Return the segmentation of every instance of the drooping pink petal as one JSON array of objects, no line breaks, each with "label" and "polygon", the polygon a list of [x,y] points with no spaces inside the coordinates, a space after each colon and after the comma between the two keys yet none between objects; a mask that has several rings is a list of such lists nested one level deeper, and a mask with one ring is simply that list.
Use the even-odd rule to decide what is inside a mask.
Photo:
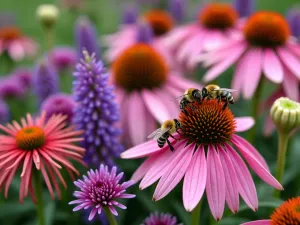
[{"label": "drooping pink petal", "polygon": [[298,78],[294,75],[286,68],[285,71],[285,77],[282,84],[283,86],[284,91],[288,97],[296,101],[299,100],[300,93],[299,90],[299,82]]},{"label": "drooping pink petal", "polygon": [[267,115],[266,119],[265,120],[263,132],[263,135],[267,137],[270,136],[275,129],[275,125],[273,121],[270,116],[271,115]]},{"label": "drooping pink petal", "polygon": [[283,80],[284,73],[283,72],[283,68],[282,64],[279,59],[275,53],[273,49],[270,49],[268,48],[264,50],[263,55],[263,69],[264,73],[269,80],[274,82],[277,83],[281,83]]},{"label": "drooping pink petal", "polygon": [[131,180],[134,180],[135,182],[136,183],[144,177],[144,176],[149,170],[152,166],[155,161],[156,161],[158,157],[157,155],[152,155],[154,156],[151,156],[144,161],[138,168],[134,173],[131,178]]},{"label": "drooping pink petal", "polygon": [[206,192],[209,205],[212,214],[214,218],[218,221],[221,219],[224,211],[225,201],[225,194],[226,186],[224,174],[220,157],[216,150],[213,146],[209,145],[208,147],[207,160],[207,175]]},{"label": "drooping pink petal", "polygon": [[[175,100],[175,97],[170,94],[165,88],[159,88],[161,89],[156,89],[152,91],[162,100],[162,101],[167,103],[168,101],[168,110],[170,117],[170,119],[175,118],[177,118],[178,115],[180,110],[179,109],[178,104]],[[147,122],[148,124],[148,121]]]},{"label": "drooping pink petal", "polygon": [[249,49],[248,51],[241,60],[239,64],[240,64],[241,68],[241,72],[243,71],[244,75],[243,88],[243,94],[246,99],[250,99],[253,95],[260,81],[262,73],[262,50],[259,48],[252,48],[254,49]]},{"label": "drooping pink petal", "polygon": [[227,69],[236,61],[238,60],[238,59],[246,49],[246,44],[242,43],[235,49],[229,49],[227,53],[228,55],[226,58],[210,68],[206,73],[203,78],[204,82],[208,82],[213,80],[216,78]]},{"label": "drooping pink petal", "polygon": [[280,57],[280,58],[290,71],[300,79],[300,60],[296,57],[289,51],[286,49],[282,47],[278,47],[280,48],[277,48],[277,51]]},{"label": "drooping pink petal", "polygon": [[142,96],[146,105],[148,109],[152,114],[158,121],[160,123],[162,123],[169,119],[170,119],[170,114],[169,116],[168,110],[166,106],[161,100],[157,98],[157,96],[152,93],[150,92],[152,91],[144,90],[142,92]]},{"label": "drooping pink petal", "polygon": [[207,176],[207,166],[204,147],[201,145],[196,151],[193,156],[193,158],[188,168],[184,178],[183,187],[183,201],[185,209],[189,212],[191,212],[197,205],[201,199],[203,195],[205,189]]},{"label": "drooping pink petal", "polygon": [[229,207],[233,213],[237,213],[239,208],[239,200],[238,183],[237,176],[233,165],[226,151],[220,146],[218,146],[219,153],[225,177],[226,183],[226,196],[225,194],[226,201]]},{"label": "drooping pink petal", "polygon": [[259,221],[254,221],[241,224],[242,225],[271,225],[271,220],[257,220]]},{"label": "drooping pink petal", "polygon": [[261,154],[256,150],[254,146],[253,146],[246,140],[240,136],[238,135],[233,135],[232,139],[240,143],[240,145],[243,145],[247,150],[249,152],[254,156],[255,156],[256,160],[267,170],[270,171],[269,167],[267,163]]},{"label": "drooping pink petal", "polygon": [[147,137],[149,134],[146,133],[147,129],[146,130],[147,122],[148,122],[145,117],[146,109],[142,99],[139,94],[138,92],[135,92],[131,93],[130,98],[128,104],[128,127],[130,135],[132,142],[133,145],[137,145],[145,141]]},{"label": "drooping pink petal", "polygon": [[[169,148],[167,145],[162,148],[159,148],[156,140],[151,140],[147,142],[146,142],[131,148],[121,154],[121,158],[126,158],[124,159],[133,158],[141,158],[152,154],[157,152],[165,150]],[[171,141],[172,144],[172,138],[170,141]]]},{"label": "drooping pink petal", "polygon": [[234,144],[239,150],[250,166],[260,178],[273,187],[279,190],[283,190],[283,188],[279,182],[273,177],[267,169],[265,169],[263,165],[258,161],[257,161],[255,156],[250,152],[248,150],[246,147],[233,139],[232,141]]},{"label": "drooping pink petal", "polygon": [[258,201],[256,189],[251,175],[247,167],[241,158],[231,146],[227,144],[225,144],[226,149],[229,156],[232,162],[237,175],[237,178],[239,182],[239,192],[245,202],[252,210],[257,211],[258,207]]},{"label": "drooping pink petal", "polygon": [[183,151],[185,151],[184,145],[187,141],[180,141],[180,142],[173,145],[175,149],[174,153],[168,149],[166,150],[160,155],[157,158],[142,180],[139,187],[142,189],[144,189],[149,186],[151,185],[159,179],[165,172],[168,169],[171,162],[173,158],[174,158]]},{"label": "drooping pink petal", "polygon": [[192,159],[194,147],[196,147],[194,145],[190,147],[186,147],[184,151],[177,151],[180,153],[175,156],[172,159],[168,168],[164,173],[161,178],[156,188],[153,198],[156,201],[161,199],[167,195],[170,191],[174,189],[176,185],[180,182],[184,175]]},{"label": "drooping pink petal", "polygon": [[238,132],[242,132],[250,129],[255,123],[254,119],[251,117],[238,117],[236,118],[235,119],[236,123],[236,127],[235,131]]}]

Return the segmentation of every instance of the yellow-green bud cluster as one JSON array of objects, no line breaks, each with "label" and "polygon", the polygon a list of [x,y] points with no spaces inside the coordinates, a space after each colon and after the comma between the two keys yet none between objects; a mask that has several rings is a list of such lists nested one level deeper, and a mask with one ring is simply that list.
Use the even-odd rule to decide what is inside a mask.
[{"label": "yellow-green bud cluster", "polygon": [[290,132],[297,127],[300,126],[300,103],[293,101],[288,98],[284,97],[280,97],[282,98],[277,99],[273,104],[270,112],[272,120],[273,120],[278,130],[282,132]]},{"label": "yellow-green bud cluster", "polygon": [[59,9],[54,5],[50,4],[43,4],[38,7],[36,13],[37,17],[41,23],[41,24],[47,28],[50,28],[56,24],[59,13]]}]

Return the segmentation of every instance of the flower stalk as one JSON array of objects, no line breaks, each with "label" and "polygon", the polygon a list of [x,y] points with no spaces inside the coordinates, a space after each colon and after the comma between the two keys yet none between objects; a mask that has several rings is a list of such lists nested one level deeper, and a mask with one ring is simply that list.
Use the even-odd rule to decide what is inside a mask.
[{"label": "flower stalk", "polygon": [[111,212],[107,207],[105,207],[103,208],[108,220],[109,224],[110,225],[118,225],[118,224],[114,216]]},{"label": "flower stalk", "polygon": [[37,210],[37,214],[39,222],[39,225],[45,225],[45,219],[44,208],[43,195],[42,180],[40,175],[37,170],[34,170],[33,177],[34,175],[34,183],[36,192],[37,204],[36,203]]},{"label": "flower stalk", "polygon": [[200,221],[201,209],[202,201],[200,201],[196,207],[192,212],[191,217],[191,225],[200,225]]}]

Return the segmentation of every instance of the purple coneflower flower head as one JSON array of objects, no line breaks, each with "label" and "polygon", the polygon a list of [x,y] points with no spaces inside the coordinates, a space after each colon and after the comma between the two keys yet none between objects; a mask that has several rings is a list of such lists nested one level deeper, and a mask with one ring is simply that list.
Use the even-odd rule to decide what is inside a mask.
[{"label": "purple coneflower flower head", "polygon": [[132,4],[128,5],[127,4],[124,8],[122,18],[122,23],[127,25],[134,24],[137,22],[138,14],[138,7],[136,5]]},{"label": "purple coneflower flower head", "polygon": [[20,68],[16,70],[15,70],[12,76],[15,77],[18,81],[19,79],[20,84],[22,85],[24,89],[30,88],[31,87],[32,77],[32,71],[30,69],[24,68]]},{"label": "purple coneflower flower head", "polygon": [[91,211],[88,219],[91,221],[97,213],[100,214],[105,208],[109,209],[112,214],[116,216],[119,215],[115,208],[116,206],[122,209],[126,209],[126,206],[118,202],[118,199],[127,198],[134,198],[136,195],[125,193],[127,188],[133,185],[135,181],[120,182],[123,176],[123,172],[118,174],[117,173],[117,168],[113,167],[109,173],[108,167],[101,164],[99,169],[93,170],[92,169],[88,172],[88,176],[83,176],[82,180],[75,181],[74,183],[79,189],[79,191],[75,191],[74,196],[78,199],[73,201],[68,204],[74,204],[78,205],[72,210],[75,211],[91,208]]},{"label": "purple coneflower flower head", "polygon": [[[176,225],[177,223],[177,219],[176,217],[171,215],[172,214],[164,213],[160,213],[156,212],[151,214],[150,215],[150,216],[146,218],[142,225]],[[181,225],[183,224],[179,224],[177,225]]]},{"label": "purple coneflower flower head", "polygon": [[37,96],[40,105],[46,98],[47,98],[51,95],[52,95],[58,92],[59,83],[58,76],[54,69],[48,62],[44,61],[42,61],[37,65],[33,74],[33,81],[32,79],[33,84],[33,88]]},{"label": "purple coneflower flower head", "polygon": [[96,29],[95,28],[91,21],[86,17],[80,17],[77,21],[76,25],[75,26],[75,34],[77,50],[78,58],[80,59],[84,57],[82,53],[85,49],[90,55],[94,53],[95,57],[98,61],[100,58],[100,50],[98,45],[98,41]]},{"label": "purple coneflower flower head", "polygon": [[112,157],[120,156],[119,155],[123,149],[118,140],[120,133],[121,135],[120,129],[114,126],[119,120],[119,110],[117,105],[114,100],[115,97],[113,93],[114,88],[108,84],[108,75],[102,61],[97,61],[94,55],[90,56],[86,50],[84,53],[84,58],[76,66],[76,70],[74,74],[75,78],[73,85],[73,90],[75,101],[78,103],[75,109],[75,116],[74,121],[78,126],[81,129],[85,131],[84,136],[83,147],[87,150],[85,159],[87,163],[97,165],[103,161],[109,166],[113,164]]},{"label": "purple coneflower flower head", "polygon": [[146,21],[143,21],[139,23],[137,28],[136,39],[137,43],[141,43],[150,44],[153,40],[153,31],[151,27]]},{"label": "purple coneflower flower head", "polygon": [[9,108],[7,104],[1,99],[0,100],[0,123],[4,123],[8,122],[9,118]]},{"label": "purple coneflower flower head", "polygon": [[71,68],[75,65],[77,58],[76,52],[73,48],[63,46],[65,47],[58,47],[52,50],[49,55],[50,62],[54,65],[57,70],[60,71],[70,68]]},{"label": "purple coneflower flower head", "polygon": [[13,76],[9,76],[9,77],[2,78],[0,81],[0,97],[4,99],[9,98],[18,98],[22,97],[25,92],[25,90],[23,86],[20,81]]},{"label": "purple coneflower flower head", "polygon": [[254,0],[234,0],[234,2],[233,4],[240,17],[247,17],[251,15],[255,10],[256,1]]},{"label": "purple coneflower flower head", "polygon": [[178,23],[183,22],[185,14],[185,8],[186,0],[169,0],[169,10],[173,17]]},{"label": "purple coneflower flower head", "polygon": [[57,94],[52,95],[45,99],[41,106],[41,111],[45,111],[46,113],[46,119],[49,119],[52,115],[57,114],[62,114],[67,116],[67,119],[70,123],[72,120],[73,116],[73,112],[75,108],[76,104],[72,97],[72,96],[65,94],[61,93],[57,93]]},{"label": "purple coneflower flower head", "polygon": [[289,24],[293,37],[294,35],[296,38],[300,38],[300,9],[299,7],[297,8],[293,8],[289,10],[287,16],[287,20]]}]

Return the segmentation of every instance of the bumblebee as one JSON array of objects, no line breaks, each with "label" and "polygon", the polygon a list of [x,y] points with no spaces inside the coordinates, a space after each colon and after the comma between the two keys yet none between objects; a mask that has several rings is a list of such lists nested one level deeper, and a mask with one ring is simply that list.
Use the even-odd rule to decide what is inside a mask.
[{"label": "bumblebee", "polygon": [[176,133],[176,132],[180,134],[178,130],[180,129],[181,125],[179,121],[176,119],[172,119],[174,120],[168,120],[163,123],[160,128],[151,133],[148,137],[148,139],[152,139],[157,140],[158,145],[161,149],[166,143],[168,144],[171,151],[174,151],[174,147],[171,144],[168,138],[171,137],[176,140],[177,140],[172,134]]},{"label": "bumblebee", "polygon": [[190,103],[195,102],[195,101],[202,102],[203,98],[202,91],[199,90],[194,88],[190,88],[185,91],[184,95],[181,96],[179,96],[183,98],[180,101],[179,106],[180,110],[187,114],[187,111],[185,110],[186,106],[190,107],[191,109]]},{"label": "bumblebee", "polygon": [[232,92],[237,91],[232,89],[221,88],[218,86],[213,84],[209,84],[211,85],[208,85],[202,89],[202,94],[204,99],[218,99],[218,102],[222,101],[223,103],[224,101],[223,109],[225,109],[227,107],[228,103],[233,104],[234,104],[234,99],[232,95]]}]

